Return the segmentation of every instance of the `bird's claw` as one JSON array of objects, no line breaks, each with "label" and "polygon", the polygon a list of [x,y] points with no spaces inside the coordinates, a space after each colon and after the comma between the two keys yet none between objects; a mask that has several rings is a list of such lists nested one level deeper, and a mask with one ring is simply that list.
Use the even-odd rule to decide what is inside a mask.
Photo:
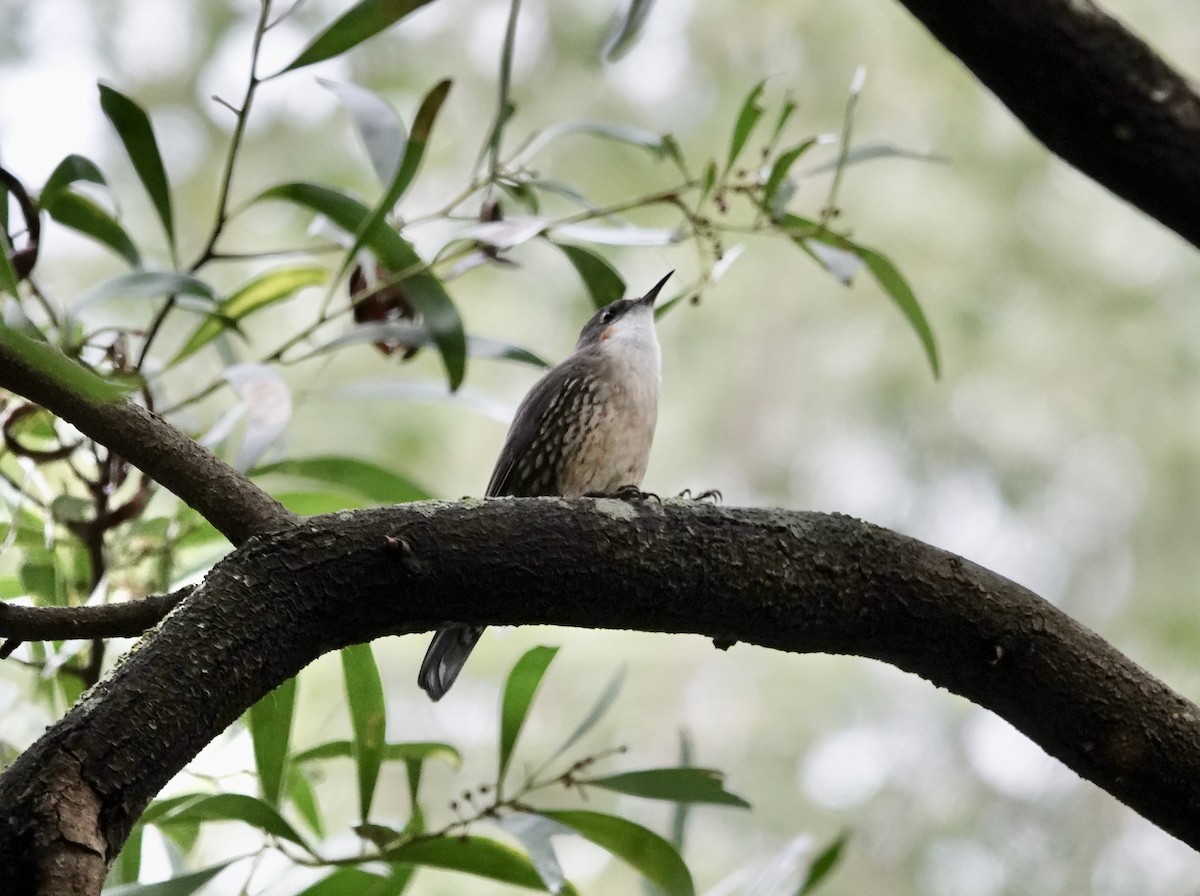
[{"label": "bird's claw", "polygon": [[594,498],[607,498],[631,501],[643,501],[652,500],[661,504],[661,498],[654,493],[644,492],[636,485],[624,485],[611,492],[588,492],[583,497]]},{"label": "bird's claw", "polygon": [[677,497],[681,499],[700,501],[710,500],[715,504],[721,503],[723,498],[721,491],[717,489],[710,489],[693,496],[690,489],[684,489]]}]

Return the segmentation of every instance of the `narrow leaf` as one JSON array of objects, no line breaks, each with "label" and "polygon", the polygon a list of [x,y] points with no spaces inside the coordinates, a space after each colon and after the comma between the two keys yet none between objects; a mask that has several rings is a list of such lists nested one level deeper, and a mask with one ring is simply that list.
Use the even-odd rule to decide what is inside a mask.
[{"label": "narrow leaf", "polygon": [[763,201],[766,205],[774,207],[776,195],[796,160],[815,144],[815,138],[810,138],[780,154],[773,164],[763,188]]},{"label": "narrow leaf", "polygon": [[850,149],[836,158],[809,169],[804,173],[810,175],[861,162],[884,158],[895,158],[936,163],[943,163],[947,161],[946,156],[916,152],[882,143],[860,144]]},{"label": "narrow leaf", "polygon": [[514,747],[546,670],[558,651],[557,647],[538,646],[529,650],[519,659],[508,676],[502,701],[497,787],[502,787],[511,760]]},{"label": "narrow leaf", "polygon": [[63,159],[47,179],[38,198],[39,205],[42,209],[49,210],[61,193],[74,182],[83,181],[106,185],[106,180],[96,164],[82,155],[72,154]]},{"label": "narrow leaf", "polygon": [[368,504],[383,505],[406,503],[431,498],[430,494],[407,478],[371,462],[351,457],[329,455],[288,460],[263,466],[253,470],[253,476],[281,475],[300,478],[330,485],[355,493],[366,499]]},{"label": "narrow leaf", "polygon": [[101,108],[120,138],[137,174],[148,194],[163,225],[169,244],[174,252],[175,235],[169,183],[149,118],[143,109],[131,99],[102,81],[99,85]]},{"label": "narrow leaf", "polygon": [[552,836],[573,832],[559,823],[540,815],[523,812],[501,815],[496,822],[501,828],[516,838],[525,850],[548,891],[556,894],[561,891],[566,881],[559,861],[551,841]]},{"label": "narrow leaf", "polygon": [[624,296],[626,285],[622,277],[603,257],[583,247],[564,243],[556,243],[574,267],[583,281],[595,307],[600,308]]},{"label": "narrow leaf", "polygon": [[551,761],[564,753],[595,726],[608,711],[620,691],[624,681],[625,669],[623,665],[611,678],[579,725],[553,754],[547,762]]},{"label": "narrow leaf", "polygon": [[676,850],[669,842],[646,828],[619,817],[590,811],[569,810],[565,811],[546,811],[538,813],[570,828],[585,838],[624,860],[668,896],[693,896],[694,888],[689,871]]},{"label": "narrow leaf", "polygon": [[296,699],[297,680],[293,677],[259,700],[248,712],[247,721],[253,744],[257,774],[265,801],[273,807],[278,807],[282,787],[286,772],[293,713]]},{"label": "narrow leaf", "polygon": [[[411,244],[381,220],[365,232],[363,243],[389,271],[405,275],[398,282],[403,284],[404,298],[421,314],[425,324],[433,335],[445,366],[451,389],[458,389],[465,375],[466,339],[461,318],[441,283],[428,269]],[[276,186],[259,195],[255,201],[282,200],[304,206],[326,217],[339,227],[352,234],[357,232],[370,213],[362,203],[331,188],[305,182],[293,182]]]},{"label": "narrow leaf", "polygon": [[924,349],[935,378],[940,376],[940,364],[938,351],[934,334],[916,297],[908,283],[891,261],[881,254],[858,244],[855,249],[879,284],[900,309],[914,330]]},{"label": "narrow leaf", "polygon": [[113,862],[106,883],[114,884],[136,883],[140,875],[141,865],[141,858],[145,827],[139,824],[135,826],[123,845],[117,857]]},{"label": "narrow leaf", "polygon": [[[302,360],[351,345],[365,343],[390,343],[409,346],[423,346],[436,345],[436,341],[425,326],[404,321],[388,321],[384,322],[361,324],[315,347],[310,353],[294,360]],[[544,359],[521,347],[485,337],[468,337],[466,341],[466,355],[473,358],[510,360],[543,368],[551,366]]]},{"label": "narrow leaf", "polygon": [[368,820],[385,748],[386,710],[382,683],[370,644],[359,644],[344,648],[340,652],[354,737],[354,757],[358,774],[360,816],[363,821]]},{"label": "narrow leaf", "polygon": [[749,808],[749,803],[724,789],[722,774],[714,770],[690,767],[636,771],[597,778],[581,779],[578,783],[639,797],[689,803],[701,803]]},{"label": "narrow leaf", "polygon": [[627,0],[623,11],[614,21],[605,42],[602,58],[610,62],[618,61],[630,51],[636,42],[653,7],[654,0]]},{"label": "narrow leaf", "polygon": [[[12,247],[6,232],[0,229],[0,288],[14,297],[18,296],[19,287],[15,270],[12,265],[11,258]],[[7,203],[7,193],[0,197]]]},{"label": "narrow leaf", "polygon": [[425,5],[431,0],[360,0],[315,38],[280,74],[337,56],[389,27],[415,10]]},{"label": "narrow leaf", "polygon": [[[353,244],[347,253],[339,277],[354,263],[361,248],[367,244],[368,237],[377,227],[385,226],[386,216],[399,200],[413,179],[423,156],[433,125],[451,86],[451,80],[445,79],[437,83],[423,99],[415,117],[412,130],[399,163],[384,195],[358,227]],[[403,267],[394,270],[402,271]]]},{"label": "narrow leaf", "polygon": [[102,378],[49,344],[33,339],[7,327],[0,326],[0,345],[6,350],[39,370],[41,375],[68,388],[76,395],[91,403],[106,403],[118,400],[129,392],[134,384],[118,384]]},{"label": "narrow leaf", "polygon": [[309,776],[302,770],[289,762],[287,772],[286,798],[308,826],[319,838],[323,838],[326,832],[321,810]]},{"label": "narrow leaf", "polygon": [[823,850],[813,861],[805,878],[797,889],[795,896],[806,896],[814,891],[818,886],[831,872],[837,865],[848,842],[851,833],[847,830],[843,832]]},{"label": "narrow leaf", "polygon": [[666,153],[665,138],[656,132],[624,124],[587,120],[562,122],[548,127],[535,135],[518,153],[518,158],[522,160],[530,160],[553,142],[564,136],[580,134],[608,139],[647,150],[656,158],[660,158]]},{"label": "narrow leaf", "polygon": [[203,797],[190,801],[159,819],[158,825],[181,821],[239,821],[261,830],[265,833],[296,844],[311,854],[311,850],[304,840],[287,821],[283,819],[276,809],[261,799],[241,794],[227,793]]},{"label": "narrow leaf", "polygon": [[[436,758],[446,762],[451,768],[458,769],[461,764],[461,755],[457,749],[451,745],[438,742],[398,742],[386,744],[383,753],[383,758],[388,761],[423,761]],[[291,761],[298,763],[335,758],[349,758],[353,756],[353,742],[346,740],[339,740],[324,743],[294,755]]]},{"label": "narrow leaf", "polygon": [[108,280],[91,289],[73,304],[72,311],[76,312],[87,306],[118,299],[141,299],[160,298],[171,295],[189,295],[215,302],[216,296],[211,286],[191,275],[174,272],[146,271],[134,271]]},{"label": "narrow leaf", "polygon": [[103,896],[188,896],[195,893],[233,863],[225,862],[202,870],[181,875],[164,881],[147,884],[131,884],[103,889]]},{"label": "narrow leaf", "polygon": [[117,220],[104,209],[87,197],[69,190],[59,192],[52,202],[44,206],[52,219],[103,244],[125,259],[131,266],[138,267],[141,263],[140,255],[135,245]]},{"label": "narrow leaf", "polygon": [[288,267],[269,271],[257,276],[220,301],[213,310],[212,315],[203,321],[170,363],[176,364],[205,346],[232,325],[254,312],[286,299],[302,289],[322,284],[328,279],[328,272],[321,268],[313,267]]},{"label": "narrow leaf", "polygon": [[738,114],[732,135],[728,159],[724,169],[727,173],[732,168],[761,117],[764,111],[759,102],[765,87],[765,81],[760,81],[750,92],[744,100]]},{"label": "narrow leaf", "polygon": [[577,223],[560,225],[553,228],[553,233],[561,237],[604,245],[649,247],[670,245],[680,242],[684,236],[684,232],[681,228],[672,229],[648,228],[629,225],[625,226],[610,226]]},{"label": "narrow leaf", "polygon": [[358,85],[333,81],[319,78],[317,82],[334,94],[350,114],[357,134],[365,149],[379,181],[384,184],[390,183],[398,170],[404,152],[406,138],[404,126],[393,106],[376,93]]},{"label": "narrow leaf", "polygon": [[521,887],[545,891],[546,886],[530,859],[510,847],[493,840],[475,836],[441,837],[409,843],[385,852],[380,858],[392,863],[407,863],[462,872]]}]

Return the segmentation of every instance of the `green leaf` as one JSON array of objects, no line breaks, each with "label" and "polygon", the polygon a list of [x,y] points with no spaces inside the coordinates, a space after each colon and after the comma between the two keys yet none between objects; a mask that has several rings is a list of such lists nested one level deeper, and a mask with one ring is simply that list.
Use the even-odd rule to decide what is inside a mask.
[{"label": "green leaf", "polygon": [[[425,324],[433,335],[445,366],[451,389],[459,388],[465,374],[466,339],[461,318],[440,281],[434,276],[409,242],[380,220],[365,233],[364,244],[389,271],[404,275],[399,281],[405,298],[421,315]],[[362,203],[333,189],[312,183],[294,182],[278,185],[260,194],[254,201],[282,200],[303,206],[323,215],[348,233],[355,234],[371,212]]]},{"label": "green leaf", "polygon": [[428,492],[408,479],[369,461],[344,456],[327,455],[287,460],[256,468],[253,472],[254,477],[276,474],[295,477],[337,486],[342,490],[353,492],[367,499],[370,504],[386,505],[425,500],[431,497]]},{"label": "green leaf", "polygon": [[160,882],[148,884],[131,884],[103,889],[103,896],[191,896],[233,863],[224,862],[202,870],[185,874]]},{"label": "green leaf", "polygon": [[578,783],[639,797],[689,803],[701,803],[750,808],[750,803],[724,789],[722,773],[713,770],[691,767],[676,767],[636,771],[597,778],[581,779]]},{"label": "green leaf", "polygon": [[817,887],[837,865],[848,842],[851,832],[847,830],[842,833],[814,859],[805,878],[797,889],[795,896],[806,896],[814,891]]},{"label": "green leaf", "polygon": [[434,86],[423,99],[415,118],[411,134],[404,148],[404,152],[384,195],[358,227],[354,240],[339,272],[339,278],[355,263],[360,249],[367,244],[368,235],[379,226],[385,226],[386,217],[402,196],[414,177],[424,153],[433,125],[451,87],[451,80],[445,79]]},{"label": "green leaf", "polygon": [[530,649],[519,659],[508,676],[502,700],[497,787],[501,788],[512,757],[514,747],[546,670],[558,651],[557,647],[538,646]]},{"label": "green leaf", "polygon": [[384,754],[386,722],[386,710],[382,683],[370,644],[359,644],[343,648],[340,652],[353,732],[354,758],[358,775],[360,816],[364,822],[368,819]]},{"label": "green leaf", "polygon": [[667,138],[653,131],[624,124],[586,120],[562,122],[548,127],[532,137],[517,155],[520,160],[531,160],[548,145],[563,136],[578,134],[600,137],[644,149],[656,158],[662,158],[668,151],[668,145],[674,146],[676,154],[679,148],[672,141],[668,144]]},{"label": "green leaf", "polygon": [[910,286],[890,260],[876,251],[860,245],[855,245],[855,250],[879,284],[899,308],[909,322],[919,339],[925,352],[935,378],[940,377],[940,364],[938,351],[933,331]]},{"label": "green leaf", "polygon": [[369,872],[359,868],[343,867],[337,869],[301,892],[296,896],[395,896],[401,892],[408,880],[408,868],[393,869],[391,874],[385,876]]},{"label": "green leaf", "polygon": [[110,248],[134,267],[140,266],[141,260],[138,250],[118,221],[100,206],[85,196],[70,190],[62,190],[53,200],[43,207],[56,222],[79,232]]},{"label": "green leaf", "polygon": [[773,208],[777,192],[787,176],[791,167],[799,157],[815,144],[815,138],[810,138],[784,152],[775,160],[764,186],[762,196],[764,204]]},{"label": "green leaf", "polygon": [[190,275],[176,272],[146,271],[134,271],[110,279],[89,290],[73,304],[72,311],[76,312],[84,307],[117,299],[131,300],[136,299],[159,298],[172,295],[190,295],[215,303],[217,296],[210,285]]},{"label": "green leaf", "polygon": [[38,198],[39,206],[45,210],[49,210],[61,193],[72,184],[79,181],[86,181],[106,186],[106,180],[96,164],[82,155],[72,154],[64,158],[49,176]]},{"label": "green leaf", "polygon": [[[352,329],[316,346],[311,352],[291,360],[300,361],[352,345],[367,343],[387,343],[423,347],[437,344],[425,326],[401,320],[359,324]],[[511,360],[545,369],[551,366],[543,359],[524,348],[501,341],[483,337],[467,337],[466,342],[466,355],[471,358]]]},{"label": "green leaf", "polygon": [[461,872],[535,890],[546,890],[545,885],[529,858],[508,846],[490,839],[474,836],[442,837],[412,842],[387,851],[379,858],[392,863],[407,863]]},{"label": "green leaf", "polygon": [[304,840],[276,809],[263,800],[243,794],[227,793],[201,797],[187,802],[162,816],[156,823],[163,824],[178,821],[240,821],[269,834],[296,844],[311,854],[311,850]]},{"label": "green leaf", "polygon": [[286,795],[288,800],[308,826],[318,837],[323,838],[326,832],[321,810],[309,776],[290,762],[287,769],[287,780]]},{"label": "green leaf", "polygon": [[916,152],[884,143],[860,144],[848,150],[836,158],[809,169],[805,173],[810,175],[861,162],[884,158],[896,158],[937,163],[947,162],[946,156]]},{"label": "green leaf", "polygon": [[648,829],[622,818],[597,812],[577,810],[543,811],[538,813],[565,826],[624,860],[668,896],[693,896],[694,890],[690,874],[679,854],[669,842]]},{"label": "green leaf", "polygon": [[614,674],[584,718],[577,727],[551,756],[547,762],[552,761],[563,754],[596,725],[612,705],[624,682],[625,670],[623,666]]},{"label": "green leaf", "polygon": [[[385,761],[423,761],[436,758],[446,762],[449,766],[456,769],[461,766],[461,755],[457,749],[451,745],[439,742],[397,742],[386,744],[382,754]],[[324,743],[294,755],[291,761],[298,763],[335,758],[353,758],[354,744],[348,740],[338,740]]]},{"label": "green leaf", "polygon": [[212,316],[203,321],[170,363],[175,364],[194,353],[217,337],[222,331],[256,311],[288,298],[301,289],[322,284],[328,279],[328,272],[321,268],[303,266],[279,268],[258,275],[217,304]]},{"label": "green leaf", "polygon": [[[12,247],[7,234],[4,230],[0,229],[0,288],[14,297],[18,296],[19,287],[15,270],[12,265],[11,258]],[[0,198],[7,202],[7,191]]]},{"label": "green leaf", "polygon": [[555,243],[563,252],[579,274],[591,297],[594,306],[599,309],[624,296],[626,285],[619,273],[600,255],[579,246],[563,243]]},{"label": "green leaf", "polygon": [[727,173],[732,168],[761,117],[764,111],[759,102],[765,87],[765,81],[760,81],[750,92],[744,100],[738,114],[733,131],[728,160],[724,169]]},{"label": "green leaf", "polygon": [[297,680],[293,677],[259,700],[248,712],[247,721],[253,744],[257,772],[264,799],[272,806],[277,808],[286,771],[292,721],[296,698]]},{"label": "green leaf", "polygon": [[144,824],[135,826],[123,845],[111,868],[106,882],[113,885],[137,882],[140,873],[142,848],[144,837]]},{"label": "green leaf", "polygon": [[392,105],[375,92],[358,85],[317,78],[318,83],[334,94],[350,114],[356,132],[366,151],[376,175],[382,184],[389,184],[397,172],[405,149],[406,137],[404,126]]},{"label": "green leaf", "polygon": [[70,390],[73,394],[91,403],[106,403],[116,401],[131,391],[133,385],[113,382],[99,376],[47,343],[35,340],[0,324],[0,346],[26,363],[36,367],[43,376]]},{"label": "green leaf", "polygon": [[431,0],[360,0],[316,37],[280,74],[337,56],[389,27]]},{"label": "green leaf", "polygon": [[99,85],[101,108],[118,134],[138,176],[147,192],[163,225],[170,247],[174,251],[175,236],[169,183],[149,118],[139,104],[102,81]]},{"label": "green leaf", "polygon": [[618,61],[632,49],[638,38],[653,6],[654,0],[628,0],[624,12],[613,23],[605,42],[602,58],[610,62]]}]

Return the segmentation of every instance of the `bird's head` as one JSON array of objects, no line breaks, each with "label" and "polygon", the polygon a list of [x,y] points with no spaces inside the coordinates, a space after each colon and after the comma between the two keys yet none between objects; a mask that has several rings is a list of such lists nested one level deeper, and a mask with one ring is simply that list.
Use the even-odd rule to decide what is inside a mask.
[{"label": "bird's head", "polygon": [[594,347],[619,350],[622,346],[657,345],[654,324],[654,303],[662,288],[673,272],[670,272],[640,298],[618,300],[597,311],[584,327],[575,348],[579,350]]}]

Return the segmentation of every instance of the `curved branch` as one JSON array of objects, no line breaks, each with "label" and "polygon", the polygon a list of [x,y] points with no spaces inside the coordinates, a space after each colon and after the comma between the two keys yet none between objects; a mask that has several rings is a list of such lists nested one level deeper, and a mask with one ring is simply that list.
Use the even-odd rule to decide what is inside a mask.
[{"label": "curved branch", "polygon": [[244,476],[192,439],[145,408],[126,400],[107,402],[95,400],[45,372],[35,364],[0,341],[0,386],[35,402],[126,460],[183,500],[237,546],[254,534],[282,527],[295,520],[293,515]]},{"label": "curved branch", "polygon": [[[1200,848],[1200,711],[1094,634],[1024,588],[944,551],[843,516],[724,508],[689,502],[629,504],[614,500],[502,499],[456,503],[424,503],[307,519],[288,530],[257,537],[216,566],[208,578],[134,653],[0,777],[0,880],[8,873],[11,892],[31,892],[42,870],[71,858],[85,868],[112,859],[150,798],[201,748],[264,694],[326,651],[385,635],[425,630],[447,621],[551,624],[705,634],[722,644],[745,642],[781,650],[856,654],[892,663],[997,712],[1063,762],[1182,840]],[[72,806],[97,806],[73,816],[52,800],[59,793],[75,794]]]},{"label": "curved branch", "polygon": [[[1185,78],[1158,56],[1151,47],[1089,0],[979,0],[968,5],[954,0],[899,0],[955,55],[1052,151],[1199,247],[1200,230],[1189,200],[1200,191],[1200,99]],[[257,82],[252,78],[247,97],[249,102]],[[202,256],[211,255],[212,240]]]},{"label": "curved branch", "polygon": [[950,52],[959,58],[1048,149],[1200,248],[1200,215],[1196,214],[1195,197],[1200,196],[1200,99],[1185,78],[1171,68],[1149,46],[1089,0],[900,0]]}]

